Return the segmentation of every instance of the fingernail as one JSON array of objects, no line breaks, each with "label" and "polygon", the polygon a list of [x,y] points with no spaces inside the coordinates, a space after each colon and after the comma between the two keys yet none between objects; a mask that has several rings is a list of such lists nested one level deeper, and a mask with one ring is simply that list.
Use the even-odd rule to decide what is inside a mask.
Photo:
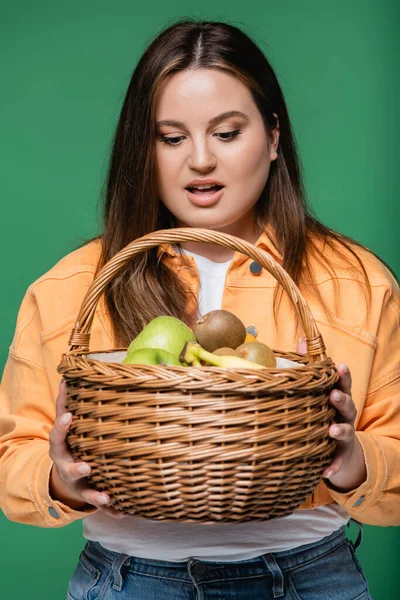
[{"label": "fingernail", "polygon": [[331,427],[331,432],[333,435],[337,435],[340,434],[341,430],[339,426],[335,425]]},{"label": "fingernail", "polygon": [[72,414],[70,413],[66,413],[64,414],[63,414],[60,420],[62,425],[66,426],[71,422],[72,418]]},{"label": "fingernail", "polygon": [[341,364],[341,368],[343,372],[343,373],[348,374],[349,372],[349,367],[348,369],[347,365],[343,364]]},{"label": "fingernail", "polygon": [[328,470],[325,475],[325,478],[328,478],[332,476],[334,472],[333,469],[328,469]]},{"label": "fingernail", "polygon": [[333,391],[332,394],[331,398],[335,401],[340,401],[342,396],[341,397],[341,393],[338,391]]},{"label": "fingernail", "polygon": [[78,472],[83,475],[86,475],[90,473],[90,469],[89,465],[85,464],[79,464],[77,468]]},{"label": "fingernail", "polygon": [[109,500],[107,496],[103,494],[99,494],[101,495],[98,495],[98,503],[104,505],[109,503]]}]

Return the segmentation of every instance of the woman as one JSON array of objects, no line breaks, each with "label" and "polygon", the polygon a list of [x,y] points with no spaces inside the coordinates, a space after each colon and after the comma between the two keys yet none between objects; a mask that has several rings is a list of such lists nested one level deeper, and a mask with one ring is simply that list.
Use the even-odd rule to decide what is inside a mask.
[{"label": "woman", "polygon": [[[344,528],[350,519],[380,525],[400,524],[398,489],[400,374],[398,357],[400,300],[398,286],[384,265],[362,246],[324,227],[311,214],[306,204],[286,104],[273,70],[257,46],[239,29],[222,23],[181,22],[162,32],[144,53],[132,77],[118,123],[109,171],[103,235],[67,256],[29,288],[22,305],[2,385],[0,432],[1,507],[10,520],[54,528],[82,518],[87,544],[69,585],[68,598],[203,598],[370,599],[368,587]],[[292,515],[264,522],[207,525],[153,521],[118,513],[109,505],[109,496],[88,487],[89,466],[74,462],[64,439],[72,416],[65,410],[65,389],[62,383],[56,404],[59,380],[56,370],[85,293],[96,271],[132,240],[154,230],[179,226],[203,227],[233,234],[266,250],[287,270],[306,298],[341,378],[330,398],[341,416],[328,433],[338,441],[337,452],[315,492]],[[197,315],[222,306],[256,329],[259,339],[278,349],[295,349],[299,335],[293,308],[271,278],[246,257],[225,248],[200,244],[184,244],[137,256],[110,285],[93,323],[91,345],[97,349],[127,346],[147,322],[159,314],[172,314],[192,325]]]}]

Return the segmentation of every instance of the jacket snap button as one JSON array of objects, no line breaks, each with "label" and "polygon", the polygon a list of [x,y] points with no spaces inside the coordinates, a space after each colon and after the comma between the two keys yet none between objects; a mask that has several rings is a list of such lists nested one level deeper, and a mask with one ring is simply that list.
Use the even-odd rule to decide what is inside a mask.
[{"label": "jacket snap button", "polygon": [[194,574],[199,575],[199,576],[204,575],[207,570],[207,568],[205,564],[201,562],[200,562],[193,564],[192,570]]},{"label": "jacket snap button", "polygon": [[353,505],[355,507],[359,506],[360,505],[364,502],[365,498],[365,496],[361,496]]},{"label": "jacket snap button", "polygon": [[258,332],[255,326],[249,326],[247,327],[246,328],[246,332],[254,337],[256,337]]},{"label": "jacket snap button", "polygon": [[250,265],[250,270],[253,274],[258,275],[260,274],[262,270],[262,266],[258,263],[256,261],[252,261]]},{"label": "jacket snap button", "polygon": [[57,519],[61,518],[60,517],[59,513],[57,512],[55,508],[50,506],[48,509],[49,514],[54,518]]}]

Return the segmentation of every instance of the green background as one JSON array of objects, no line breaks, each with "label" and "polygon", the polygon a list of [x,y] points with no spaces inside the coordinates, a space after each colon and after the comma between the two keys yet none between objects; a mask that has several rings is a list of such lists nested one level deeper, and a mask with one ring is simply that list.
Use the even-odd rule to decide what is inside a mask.
[{"label": "green background", "polygon": [[[399,211],[397,188],[400,90],[397,59],[399,55],[398,3],[380,0],[336,0],[333,4],[316,0],[249,0],[235,5],[229,0],[194,2],[156,0],[144,6],[133,1],[73,0],[64,4],[42,0],[2,2],[0,8],[1,97],[0,101],[1,229],[0,244],[3,292],[0,296],[1,325],[0,370],[4,365],[14,329],[17,311],[27,286],[83,240],[98,232],[98,199],[106,171],[111,136],[133,67],[147,44],[162,27],[179,17],[190,16],[229,21],[244,28],[261,46],[273,64],[285,94],[303,162],[307,191],[319,218],[328,225],[359,240],[381,256],[399,274],[400,266],[398,240]],[[9,522],[0,513],[0,597],[9,600],[56,600],[65,598],[68,581],[84,543],[80,522],[59,530],[44,530]],[[373,600],[398,599],[400,529],[368,527],[358,555],[369,580]]]}]

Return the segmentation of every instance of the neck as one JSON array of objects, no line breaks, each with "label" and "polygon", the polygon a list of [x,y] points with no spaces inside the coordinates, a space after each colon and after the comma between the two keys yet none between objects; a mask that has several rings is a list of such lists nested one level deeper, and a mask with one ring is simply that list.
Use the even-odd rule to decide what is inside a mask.
[{"label": "neck", "polygon": [[[192,242],[184,242],[181,245],[184,250],[189,253],[193,252],[215,262],[225,262],[231,259],[235,252],[229,248],[212,244]],[[207,228],[213,231],[229,234],[254,244],[257,240],[261,233],[261,232],[256,226],[255,220],[254,219],[246,223],[242,223],[236,222],[228,226],[219,228]],[[177,223],[177,227],[187,227],[188,225],[182,223]]]}]

